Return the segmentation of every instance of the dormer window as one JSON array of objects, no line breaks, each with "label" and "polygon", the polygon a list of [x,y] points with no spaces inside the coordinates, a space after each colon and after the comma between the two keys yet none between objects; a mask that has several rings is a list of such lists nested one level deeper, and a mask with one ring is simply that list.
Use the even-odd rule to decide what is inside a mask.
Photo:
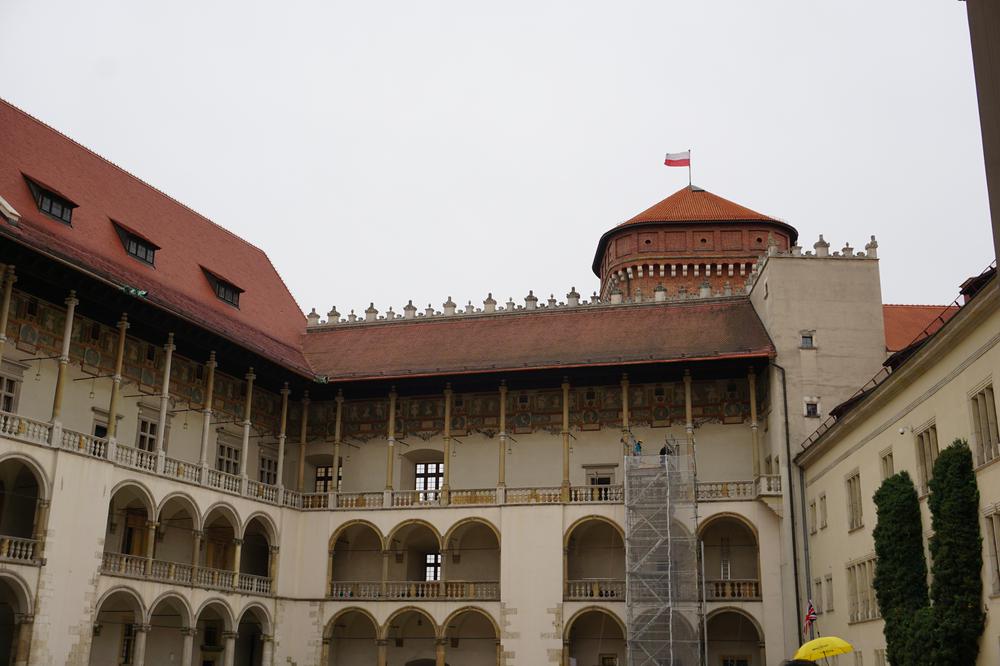
[{"label": "dormer window", "polygon": [[40,185],[29,179],[27,181],[39,210],[51,217],[59,221],[67,224],[71,224],[73,209],[78,206],[67,199]]},{"label": "dormer window", "polygon": [[238,308],[240,295],[244,291],[231,283],[221,278],[210,271],[203,268],[203,270],[218,298]]},{"label": "dormer window", "polygon": [[116,231],[127,253],[131,256],[141,261],[150,265],[155,265],[155,252],[160,248],[148,240],[125,228],[117,222],[112,221]]}]

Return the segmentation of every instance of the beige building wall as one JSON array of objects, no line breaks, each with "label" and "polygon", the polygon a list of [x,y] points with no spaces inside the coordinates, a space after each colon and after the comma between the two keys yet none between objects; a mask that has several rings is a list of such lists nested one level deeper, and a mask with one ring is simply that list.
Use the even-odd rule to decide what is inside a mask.
[{"label": "beige building wall", "polygon": [[[976,453],[978,445],[971,400],[974,395],[1000,378],[1000,295],[995,279],[957,314],[954,319],[879,387],[873,395],[845,415],[836,426],[798,457],[804,471],[807,506],[817,506],[815,524],[807,510],[810,568],[814,596],[823,595],[818,625],[824,635],[839,635],[852,642],[867,660],[874,659],[876,650],[884,649],[883,622],[874,613],[864,614],[863,607],[856,611],[861,617],[852,617],[853,603],[848,584],[847,567],[875,556],[872,534],[876,519],[872,497],[887,472],[884,460],[891,456],[892,471],[908,471],[920,491],[922,472],[918,456],[919,436],[933,426],[940,449],[959,439],[967,440],[979,465],[976,470],[982,514],[984,603],[988,619],[981,643],[980,664],[1000,663],[1000,641],[996,617],[1000,609],[1000,579],[998,575],[995,537],[990,530],[990,517],[1000,511],[1000,469],[996,458],[982,462]],[[856,475],[860,478],[861,526],[850,528],[847,480]],[[920,495],[926,538],[930,536],[930,523],[925,494]]]}]

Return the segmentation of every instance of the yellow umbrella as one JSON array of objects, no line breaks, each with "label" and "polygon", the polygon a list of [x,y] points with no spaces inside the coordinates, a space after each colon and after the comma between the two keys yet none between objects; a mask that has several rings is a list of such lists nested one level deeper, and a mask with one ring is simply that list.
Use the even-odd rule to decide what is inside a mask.
[{"label": "yellow umbrella", "polygon": [[833,636],[822,637],[809,641],[801,646],[794,655],[794,659],[802,659],[814,661],[830,656],[849,653],[853,651],[853,646],[841,638]]}]

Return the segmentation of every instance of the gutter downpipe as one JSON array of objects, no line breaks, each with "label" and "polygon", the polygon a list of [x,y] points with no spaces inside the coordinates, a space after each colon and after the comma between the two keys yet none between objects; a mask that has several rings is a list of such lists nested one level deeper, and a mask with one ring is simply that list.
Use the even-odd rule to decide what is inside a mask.
[{"label": "gutter downpipe", "polygon": [[[799,582],[798,549],[795,525],[795,504],[794,499],[791,495],[791,488],[789,488],[790,495],[789,500],[789,509],[791,524],[791,535],[793,574],[795,582],[796,628],[798,620],[802,617]],[[786,456],[786,470],[790,486],[792,479],[792,468],[787,395],[786,373],[784,368],[772,360],[772,365],[781,372],[784,416],[784,432]]]}]

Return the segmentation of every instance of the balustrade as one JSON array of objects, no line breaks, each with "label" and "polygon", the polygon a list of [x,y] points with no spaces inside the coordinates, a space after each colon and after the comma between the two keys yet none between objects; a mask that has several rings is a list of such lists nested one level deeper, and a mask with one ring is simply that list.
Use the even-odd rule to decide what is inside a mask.
[{"label": "balustrade", "polygon": [[47,444],[51,438],[51,424],[38,421],[6,412],[0,412],[0,435],[11,438],[20,439],[39,444]]},{"label": "balustrade", "polygon": [[440,493],[436,491],[398,490],[392,491],[392,507],[399,507],[422,506],[436,506],[440,504]]},{"label": "balustrade", "polygon": [[499,600],[500,586],[498,581],[385,581],[335,581],[330,584],[329,597],[335,599],[380,600],[427,599],[454,600],[478,600],[482,601]]},{"label": "balustrade", "polygon": [[242,479],[238,476],[230,474],[217,470],[209,469],[207,477],[208,485],[212,487],[235,493],[240,493]]},{"label": "balustrade", "polygon": [[220,590],[262,595],[272,595],[272,579],[268,577],[192,565],[159,560],[150,560],[144,557],[119,553],[105,552],[102,558],[102,573],[113,575]]},{"label": "balustrade", "polygon": [[382,508],[384,501],[384,494],[381,492],[373,492],[363,493],[336,493],[336,508],[353,509],[378,508]]},{"label": "balustrade", "polygon": [[267,577],[244,573],[240,573],[238,580],[238,589],[240,592],[264,595],[271,595],[271,579]]},{"label": "balustrade", "polygon": [[307,493],[301,495],[301,508],[306,509],[326,509],[329,505],[329,493]]},{"label": "balustrade", "polygon": [[697,501],[751,500],[756,498],[755,482],[751,481],[720,481],[716,482],[697,482]]},{"label": "balustrade", "polygon": [[544,488],[510,488],[506,490],[506,504],[556,504],[562,502],[561,487],[546,487]]},{"label": "balustrade", "polygon": [[35,562],[35,554],[38,543],[36,540],[3,535],[0,535],[0,560],[4,560],[20,562]]},{"label": "balustrade", "polygon": [[782,491],[780,475],[762,475],[757,478],[757,492],[758,496],[780,496]]},{"label": "balustrade", "polygon": [[625,582],[621,580],[597,579],[589,579],[587,580],[571,580],[566,582],[565,600],[579,600],[583,601],[597,599],[625,601]]},{"label": "balustrade", "polygon": [[743,579],[745,580],[706,580],[706,592],[708,600],[738,600],[751,601],[760,600],[760,584],[758,580]]},{"label": "balustrade", "polygon": [[495,504],[497,499],[496,488],[489,488],[487,489],[452,489],[450,492],[449,503],[452,505],[486,505]]},{"label": "balustrade", "polygon": [[64,429],[62,433],[62,438],[60,444],[61,448],[76,451],[85,455],[105,459],[107,458],[107,448],[108,444],[106,439],[70,430]]},{"label": "balustrade", "polygon": [[164,475],[177,478],[186,481],[194,483],[199,483],[200,479],[200,466],[196,464],[182,461],[167,457],[164,463]]},{"label": "balustrade", "polygon": [[357,581],[345,582],[335,581],[330,584],[329,597],[336,599],[349,599],[372,600],[380,598],[382,585],[380,581]]},{"label": "balustrade", "polygon": [[278,494],[278,487],[253,480],[247,480],[247,495],[272,504],[277,502]]},{"label": "balustrade", "polygon": [[570,499],[572,503],[619,503],[624,501],[624,487],[620,485],[589,485],[587,486],[575,486],[571,488]]},{"label": "balustrade", "polygon": [[156,471],[156,454],[145,450],[119,444],[116,448],[115,453],[115,462],[124,466],[147,471]]}]

